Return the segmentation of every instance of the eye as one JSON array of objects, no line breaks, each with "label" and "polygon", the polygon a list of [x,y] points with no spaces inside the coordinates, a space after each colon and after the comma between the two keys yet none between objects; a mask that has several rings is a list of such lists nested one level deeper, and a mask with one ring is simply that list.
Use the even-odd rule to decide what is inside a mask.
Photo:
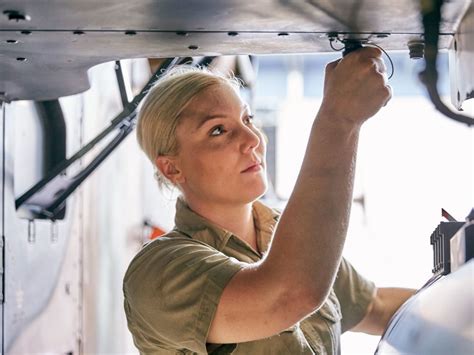
[{"label": "eye", "polygon": [[254,116],[252,115],[247,115],[244,119],[244,123],[247,124],[253,124],[254,118]]},{"label": "eye", "polygon": [[210,132],[210,136],[218,136],[222,135],[225,131],[222,125],[217,125],[219,126],[215,126]]}]

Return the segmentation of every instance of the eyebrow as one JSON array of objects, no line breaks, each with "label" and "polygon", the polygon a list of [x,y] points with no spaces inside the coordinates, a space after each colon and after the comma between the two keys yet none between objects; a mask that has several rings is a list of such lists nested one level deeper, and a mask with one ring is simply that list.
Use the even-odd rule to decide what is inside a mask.
[{"label": "eyebrow", "polygon": [[[198,130],[208,121],[215,119],[224,117],[226,115],[220,114],[213,114],[211,115],[206,115],[199,119],[198,124],[196,130]],[[247,111],[250,112],[250,108],[248,104],[246,103],[244,103],[241,107],[241,114]]]}]

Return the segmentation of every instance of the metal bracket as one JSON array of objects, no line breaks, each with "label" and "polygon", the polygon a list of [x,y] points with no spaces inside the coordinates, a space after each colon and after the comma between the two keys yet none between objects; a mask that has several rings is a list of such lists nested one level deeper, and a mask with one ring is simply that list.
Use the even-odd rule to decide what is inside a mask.
[{"label": "metal bracket", "polygon": [[[178,62],[179,58],[165,60],[138,95],[130,102],[126,99],[125,86],[120,84],[121,80],[123,85],[123,77],[120,79],[121,70],[119,65],[117,71],[119,72],[118,79],[122,100],[124,103],[124,109],[118,116],[114,118],[109,126],[90,142],[70,158],[57,165],[55,169],[25,193],[15,200],[15,204],[18,211],[24,217],[29,219],[42,218],[47,218],[54,220],[67,199],[80,185],[119,145],[135,127],[137,115],[137,109],[138,105],[162,74],[171,68]],[[71,177],[67,176],[66,171],[71,165],[83,157],[95,146],[105,138],[109,136],[113,132],[117,132],[115,136],[107,145],[83,170]]]},{"label": "metal bracket", "polygon": [[438,74],[436,63],[438,52],[438,44],[441,19],[441,9],[445,1],[446,0],[434,0],[423,3],[426,6],[422,6],[422,20],[424,28],[425,52],[425,69],[419,73],[420,80],[424,85],[431,100],[437,110],[446,116],[458,122],[464,123],[469,126],[474,125],[474,118],[469,116],[454,112],[443,103],[441,99],[437,88]]}]

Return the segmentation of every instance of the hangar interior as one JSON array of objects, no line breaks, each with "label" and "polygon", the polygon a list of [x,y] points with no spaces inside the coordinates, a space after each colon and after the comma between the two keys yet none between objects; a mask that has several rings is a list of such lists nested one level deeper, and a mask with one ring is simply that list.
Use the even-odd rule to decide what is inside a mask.
[{"label": "hangar interior", "polygon": [[[0,2],[0,138],[2,173],[1,311],[2,353],[101,354],[136,354],[122,309],[122,278],[129,261],[154,231],[172,229],[176,192],[158,191],[151,166],[139,149],[133,133],[140,100],[163,69],[181,62],[214,66],[220,70],[235,72],[245,83],[243,94],[252,106],[269,139],[269,171],[272,187],[265,198],[272,205],[283,207],[291,191],[302,156],[309,125],[321,100],[324,64],[340,57],[342,48],[350,42],[381,46],[391,58],[394,71],[392,82],[399,102],[364,129],[367,143],[361,146],[350,232],[345,252],[361,271],[379,283],[420,288],[433,274],[433,252],[429,237],[442,218],[439,210],[444,208],[463,222],[474,204],[474,148],[472,127],[474,87],[474,7],[471,1],[378,1],[370,0],[304,1],[291,0],[235,1],[190,1],[184,6],[172,0],[103,1],[81,0],[6,0]],[[402,353],[416,349],[417,353],[431,354],[435,345],[437,350],[468,349],[474,345],[472,289],[473,265],[471,260],[460,272],[442,276],[399,315],[378,346],[378,353]],[[380,339],[349,334],[346,339],[343,354],[374,352]],[[450,304],[455,320],[446,322],[446,313],[432,300],[442,294],[444,299],[458,300]],[[439,7],[441,18],[426,17]],[[422,71],[425,85],[421,84],[417,75]],[[366,265],[367,251],[373,254]]]}]

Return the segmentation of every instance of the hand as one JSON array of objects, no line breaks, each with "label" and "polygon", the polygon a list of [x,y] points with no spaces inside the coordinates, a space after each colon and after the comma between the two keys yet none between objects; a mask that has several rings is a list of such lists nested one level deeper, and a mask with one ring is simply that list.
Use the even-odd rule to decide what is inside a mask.
[{"label": "hand", "polygon": [[385,106],[392,96],[392,89],[387,83],[386,67],[381,57],[382,52],[378,48],[370,47],[364,47],[353,52],[341,59],[330,63],[326,66],[326,72],[324,88],[324,96],[321,108],[331,120],[339,120],[357,125],[361,125],[369,118],[376,114],[382,106]]}]

